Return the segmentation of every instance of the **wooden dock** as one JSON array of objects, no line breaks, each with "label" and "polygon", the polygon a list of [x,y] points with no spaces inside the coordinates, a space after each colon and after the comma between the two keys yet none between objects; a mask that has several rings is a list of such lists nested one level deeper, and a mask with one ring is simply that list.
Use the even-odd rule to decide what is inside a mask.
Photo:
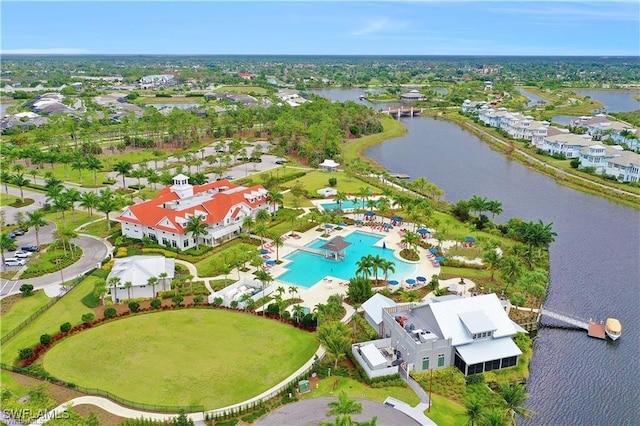
[{"label": "wooden dock", "polygon": [[394,178],[401,179],[410,179],[410,177],[408,174],[396,173],[391,173],[388,175]]},{"label": "wooden dock", "polygon": [[606,339],[605,329],[605,325],[604,323],[591,320],[588,325],[588,329],[587,332],[589,337],[593,337],[601,339]]}]

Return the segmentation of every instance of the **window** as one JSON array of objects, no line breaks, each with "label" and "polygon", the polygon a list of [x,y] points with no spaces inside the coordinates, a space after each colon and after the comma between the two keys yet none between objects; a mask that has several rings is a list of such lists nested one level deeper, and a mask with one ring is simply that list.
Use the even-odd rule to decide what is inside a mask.
[{"label": "window", "polygon": [[426,357],[422,359],[422,370],[428,370],[429,368],[429,357]]},{"label": "window", "polygon": [[177,248],[177,244],[176,240],[172,240],[171,243],[172,247]]},{"label": "window", "polygon": [[183,242],[183,247],[186,247],[184,248],[188,247],[189,241],[190,240],[186,239]]},{"label": "window", "polygon": [[168,245],[168,239],[163,237],[162,240],[162,244],[166,246]]},{"label": "window", "polygon": [[445,363],[445,358],[444,354],[439,354],[438,357],[438,367],[443,367]]}]

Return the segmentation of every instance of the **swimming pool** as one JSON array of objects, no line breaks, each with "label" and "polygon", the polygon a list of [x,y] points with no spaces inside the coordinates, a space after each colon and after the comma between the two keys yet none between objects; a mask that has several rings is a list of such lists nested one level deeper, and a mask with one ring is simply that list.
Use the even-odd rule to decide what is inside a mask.
[{"label": "swimming pool", "polygon": [[[342,210],[351,209],[362,208],[363,204],[361,200],[353,199],[349,199],[341,203]],[[335,202],[328,203],[321,203],[320,205],[325,211],[337,209],[340,207],[339,203]]]},{"label": "swimming pool", "polygon": [[[275,279],[284,282],[307,288],[312,286],[327,276],[331,276],[347,281],[355,276],[357,268],[356,264],[364,255],[377,255],[394,262],[395,272],[389,274],[389,279],[401,280],[406,277],[414,274],[417,265],[402,261],[394,257],[393,250],[374,246],[372,245],[385,237],[357,231],[345,236],[344,240],[352,244],[345,249],[346,257],[340,261],[329,260],[319,255],[298,250],[284,258],[291,261],[285,267],[289,270]],[[318,248],[325,244],[328,240],[316,239],[305,245],[310,248]],[[378,279],[384,279],[383,273],[379,270]]]}]

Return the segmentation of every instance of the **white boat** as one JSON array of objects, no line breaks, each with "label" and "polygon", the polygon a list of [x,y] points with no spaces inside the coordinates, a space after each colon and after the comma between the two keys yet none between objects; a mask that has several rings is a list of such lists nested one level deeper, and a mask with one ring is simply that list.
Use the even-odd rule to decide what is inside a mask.
[{"label": "white boat", "polygon": [[614,318],[607,318],[605,325],[605,331],[608,337],[615,341],[621,336],[622,328],[621,324],[619,320]]}]

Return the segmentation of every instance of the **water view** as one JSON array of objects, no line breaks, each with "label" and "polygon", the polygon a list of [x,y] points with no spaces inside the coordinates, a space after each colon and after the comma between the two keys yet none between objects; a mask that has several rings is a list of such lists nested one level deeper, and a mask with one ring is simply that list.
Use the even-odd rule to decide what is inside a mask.
[{"label": "water view", "polygon": [[635,328],[640,322],[640,265],[640,223],[637,210],[610,201],[561,186],[552,179],[537,173],[493,151],[480,139],[450,123],[427,118],[402,119],[409,133],[367,150],[366,155],[391,170],[406,173],[413,177],[424,176],[445,190],[445,199],[453,202],[476,195],[501,200],[504,205],[503,222],[511,217],[552,222],[558,237],[550,249],[550,283],[546,306],[553,310],[586,319],[614,316],[620,319],[628,332],[616,343],[589,338],[581,331],[541,329],[536,339],[527,390],[531,395],[527,405],[537,413],[531,421],[518,422],[527,425],[605,425],[640,424],[639,392],[636,373],[640,368],[637,350],[640,345],[640,335]]},{"label": "water view", "polygon": [[603,103],[603,107],[606,112],[621,112],[632,111],[640,109],[640,102],[637,97],[640,96],[640,91],[622,90],[578,90],[575,92],[582,96],[588,96],[595,100]]},{"label": "water view", "polygon": [[532,107],[534,106],[546,104],[546,101],[540,97],[523,89],[518,89],[519,92],[530,100],[527,104],[528,107]]}]

